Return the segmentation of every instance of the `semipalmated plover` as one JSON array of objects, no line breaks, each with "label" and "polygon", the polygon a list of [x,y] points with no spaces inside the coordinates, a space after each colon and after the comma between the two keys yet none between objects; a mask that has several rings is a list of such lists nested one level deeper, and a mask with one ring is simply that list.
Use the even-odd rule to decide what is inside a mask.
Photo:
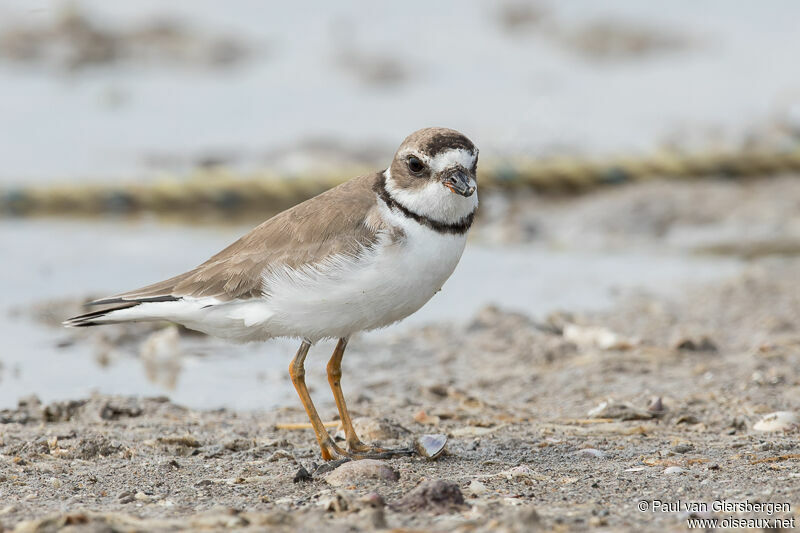
[{"label": "semipalmated plover", "polygon": [[[476,175],[478,151],[465,135],[446,128],[426,128],[409,135],[399,147],[389,168],[381,172],[355,178],[276,215],[194,269],[162,282],[89,303],[113,307],[71,318],[63,324],[76,327],[135,321],[170,321],[215,336],[241,341],[253,341],[279,337],[295,337],[303,340],[290,366],[290,376],[310,419],[325,460],[335,457],[380,457],[392,452],[362,444],[352,425],[340,385],[342,356],[351,334],[391,325],[417,311],[442,287],[461,258],[478,203]],[[340,448],[329,436],[313,404],[304,380],[304,360],[311,345],[325,338],[339,339],[326,370],[345,432],[347,450]]]}]

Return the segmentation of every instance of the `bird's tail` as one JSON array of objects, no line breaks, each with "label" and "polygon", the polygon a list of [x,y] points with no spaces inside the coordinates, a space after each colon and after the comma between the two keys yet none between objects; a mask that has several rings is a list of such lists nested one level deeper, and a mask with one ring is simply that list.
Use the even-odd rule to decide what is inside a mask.
[{"label": "bird's tail", "polygon": [[141,302],[129,302],[121,305],[80,315],[65,320],[62,324],[67,327],[85,327],[98,325],[118,323],[130,320],[130,318],[121,316],[119,312],[140,305]]},{"label": "bird's tail", "polygon": [[132,309],[144,304],[171,302],[177,302],[181,298],[170,295],[148,295],[136,297],[123,294],[123,295],[91,301],[86,304],[88,306],[105,305],[103,306],[114,305],[105,309],[91,312],[67,319],[62,324],[67,327],[83,327],[132,321],[153,320],[162,320],[160,313],[153,313],[152,307],[145,306],[138,309]]}]

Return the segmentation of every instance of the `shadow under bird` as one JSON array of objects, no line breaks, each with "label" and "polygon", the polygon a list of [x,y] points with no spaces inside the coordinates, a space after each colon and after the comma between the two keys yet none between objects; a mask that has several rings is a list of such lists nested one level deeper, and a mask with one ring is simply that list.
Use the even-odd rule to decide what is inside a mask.
[{"label": "shadow under bird", "polygon": [[[301,345],[290,365],[290,376],[311,422],[325,460],[338,457],[379,458],[411,453],[408,449],[388,450],[363,444],[355,432],[340,385],[342,358],[349,338],[356,332],[385,327],[415,313],[443,286],[461,258],[478,203],[476,177],[478,150],[466,136],[452,129],[428,128],[410,134],[400,146],[387,170],[357,177],[276,215],[194,269],[161,282],[88,304],[112,306],[66,320],[65,326],[80,327],[134,321],[171,321],[205,333],[237,341],[253,341],[279,337],[301,338]],[[336,444],[326,430],[314,406],[305,383],[304,361],[311,344],[326,338],[339,340],[326,368],[345,434],[347,450]]]}]

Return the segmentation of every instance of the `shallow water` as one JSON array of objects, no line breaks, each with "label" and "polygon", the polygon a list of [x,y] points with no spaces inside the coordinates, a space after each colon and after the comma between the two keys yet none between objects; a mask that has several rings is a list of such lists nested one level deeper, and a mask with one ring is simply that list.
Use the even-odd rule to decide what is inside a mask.
[{"label": "shallow water", "polygon": [[[96,362],[96,347],[86,342],[59,348],[58,343],[69,338],[68,331],[36,323],[27,313],[11,313],[45,301],[114,293],[162,279],[194,266],[240,235],[246,228],[191,228],[144,222],[0,220],[0,248],[3,252],[0,315],[8,317],[0,323],[0,338],[4,339],[0,357],[0,407],[13,406],[22,395],[37,394],[43,401],[82,397],[93,391],[120,394],[168,395],[176,402],[199,408],[231,407],[247,409],[296,404],[296,398],[288,378],[287,365],[296,347],[295,341],[275,340],[265,343],[235,345],[212,339],[182,339],[182,368],[174,391],[148,381],[140,359],[129,353],[112,353],[109,365],[103,367]],[[423,309],[397,326],[367,334],[371,340],[380,341],[405,328],[436,322],[467,322],[483,305],[494,304],[540,317],[554,310],[583,311],[609,307],[620,293],[641,289],[665,295],[678,294],[686,285],[721,280],[734,274],[742,267],[738,261],[716,257],[693,257],[677,251],[642,249],[631,251],[582,251],[541,247],[499,247],[470,242],[458,268],[446,285]],[[324,361],[331,349],[328,345],[312,350],[308,372],[311,386],[324,387]],[[369,355],[359,351],[356,338],[345,362],[346,367]]]},{"label": "shallow water", "polygon": [[[636,0],[555,2],[535,2],[533,6],[544,13],[543,23],[509,31],[499,23],[500,2],[466,1],[378,3],[364,1],[276,3],[147,0],[131,3],[83,0],[77,4],[110,28],[126,28],[156,15],[185,22],[204,34],[236,35],[255,51],[251,59],[236,68],[222,71],[132,63],[94,67],[72,74],[38,66],[0,61],[0,123],[13,126],[0,128],[0,183],[152,176],[164,170],[184,171],[208,154],[230,154],[236,167],[250,168],[271,164],[267,153],[314,139],[333,140],[353,149],[380,146],[381,159],[390,157],[400,138],[425,125],[446,125],[466,132],[481,148],[485,162],[510,155],[559,151],[596,153],[650,151],[666,138],[707,143],[748,135],[753,124],[777,118],[797,120],[800,71],[796,67],[799,3],[789,1],[771,2],[768,9],[756,2],[673,0],[668,6]],[[688,43],[673,49],[609,59],[586,58],[563,41],[588,23],[609,22],[664,32]],[[5,0],[0,3],[0,27],[43,24],[54,19],[69,1]],[[349,63],[395,62],[404,73],[396,83],[364,83],[362,70]]]}]

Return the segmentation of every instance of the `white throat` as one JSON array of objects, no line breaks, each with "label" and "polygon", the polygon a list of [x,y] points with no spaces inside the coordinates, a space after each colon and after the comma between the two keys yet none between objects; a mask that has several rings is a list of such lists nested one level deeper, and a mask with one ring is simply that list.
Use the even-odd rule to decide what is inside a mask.
[{"label": "white throat", "polygon": [[[478,205],[478,196],[477,191],[469,197],[462,196],[451,191],[441,183],[436,181],[430,181],[421,188],[412,190],[400,188],[392,178],[389,168],[384,173],[386,190],[395,201],[412,212],[437,222],[448,224],[454,224],[460,222],[466,217],[475,211]],[[470,185],[475,186],[474,180],[470,180]]]}]

